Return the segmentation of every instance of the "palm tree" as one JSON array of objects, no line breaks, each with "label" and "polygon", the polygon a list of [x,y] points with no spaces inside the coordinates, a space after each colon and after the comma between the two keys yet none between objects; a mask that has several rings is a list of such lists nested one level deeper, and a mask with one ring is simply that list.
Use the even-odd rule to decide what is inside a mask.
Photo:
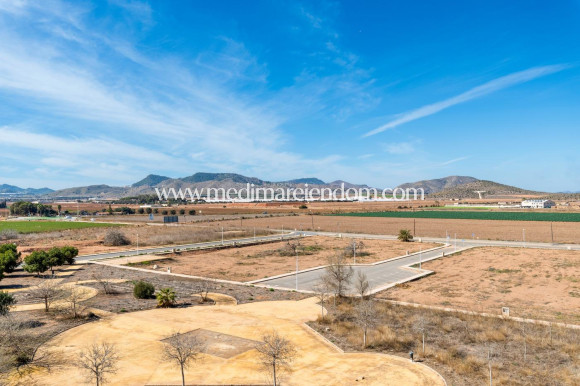
[{"label": "palm tree", "polygon": [[413,236],[410,230],[402,229],[399,231],[398,240],[405,242],[409,242],[413,240]]},{"label": "palm tree", "polygon": [[158,303],[158,307],[163,308],[167,308],[172,307],[175,303],[176,295],[174,290],[170,288],[162,288],[164,289],[160,289],[156,296]]}]

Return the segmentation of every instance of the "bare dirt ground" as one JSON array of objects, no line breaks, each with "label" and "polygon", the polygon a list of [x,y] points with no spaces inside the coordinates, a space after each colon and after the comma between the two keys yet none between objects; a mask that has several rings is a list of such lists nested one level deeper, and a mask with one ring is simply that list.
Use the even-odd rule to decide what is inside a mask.
[{"label": "bare dirt ground", "polygon": [[[244,220],[244,226],[251,227],[294,230],[295,229],[336,232],[397,235],[400,229],[408,229],[417,237],[440,237],[445,238],[447,234],[453,239],[456,235],[458,240],[475,238],[475,239],[522,241],[524,228],[526,241],[545,242],[552,242],[550,222],[534,221],[465,220],[445,219],[419,219],[399,218],[320,216],[301,215]],[[580,223],[562,222],[553,222],[554,243],[580,243]],[[226,221],[217,223],[233,226],[240,225],[234,221]]]},{"label": "bare dirt ground", "polygon": [[[178,254],[162,255],[163,260],[148,261],[131,265],[141,268],[153,269],[154,264],[158,266],[158,270],[166,270],[168,266],[175,273],[245,282],[295,271],[296,267],[296,261],[295,254],[287,249],[288,241],[219,250],[182,252]],[[345,249],[352,240],[318,236],[299,239],[301,246],[298,253],[299,263],[299,269],[306,269],[325,265],[329,257]],[[397,241],[377,240],[362,240],[364,248],[358,252],[357,263],[371,263],[403,255],[407,252],[411,253],[432,248],[440,245],[433,243],[406,243]]]},{"label": "bare dirt ground", "polygon": [[[4,241],[17,243],[19,251],[26,255],[35,250],[45,250],[55,246],[63,246],[68,245],[78,247],[80,255],[98,253],[118,251],[136,247],[138,237],[140,247],[196,243],[217,240],[221,239],[221,226],[211,222],[211,224],[197,225],[129,225],[117,228],[130,240],[131,245],[123,246],[107,246],[102,243],[108,228],[93,228],[26,234],[21,234],[17,239]],[[254,235],[254,228],[241,228],[231,225],[224,228],[224,238],[228,239],[248,237]],[[262,235],[272,233],[267,229],[256,229],[256,235]]]},{"label": "bare dirt ground", "polygon": [[580,324],[580,252],[576,251],[486,247],[468,250],[458,254],[424,263],[422,268],[434,271],[435,274],[415,282],[407,283],[381,293],[377,296],[384,298],[430,305],[435,305],[495,314],[501,314],[501,307],[509,307],[512,316]]}]

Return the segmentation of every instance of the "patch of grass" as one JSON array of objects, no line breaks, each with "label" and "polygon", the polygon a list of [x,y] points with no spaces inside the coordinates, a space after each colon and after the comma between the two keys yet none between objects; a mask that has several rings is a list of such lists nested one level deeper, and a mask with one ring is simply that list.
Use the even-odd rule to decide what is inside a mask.
[{"label": "patch of grass", "polygon": [[495,273],[503,274],[504,273],[514,273],[521,272],[521,270],[517,269],[497,269],[493,267],[489,267],[487,270],[487,271]]}]

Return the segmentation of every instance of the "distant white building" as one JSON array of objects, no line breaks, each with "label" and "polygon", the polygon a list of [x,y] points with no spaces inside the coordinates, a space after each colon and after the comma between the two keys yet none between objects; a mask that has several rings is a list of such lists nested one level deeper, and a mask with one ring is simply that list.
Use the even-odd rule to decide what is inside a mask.
[{"label": "distant white building", "polygon": [[556,204],[553,201],[549,200],[544,200],[536,199],[534,200],[526,200],[522,201],[521,206],[523,208],[531,208],[535,209],[540,208],[550,208]]}]

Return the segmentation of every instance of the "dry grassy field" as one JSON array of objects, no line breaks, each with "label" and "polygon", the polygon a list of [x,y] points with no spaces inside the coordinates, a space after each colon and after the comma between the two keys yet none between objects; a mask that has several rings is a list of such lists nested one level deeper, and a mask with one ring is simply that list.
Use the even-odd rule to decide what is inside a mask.
[{"label": "dry grassy field", "polygon": [[485,247],[468,250],[458,254],[424,263],[423,268],[434,271],[435,274],[414,282],[404,284],[377,295],[384,298],[430,305],[436,305],[495,314],[501,314],[501,307],[509,307],[512,316],[580,324],[580,251]]},{"label": "dry grassy field", "polygon": [[[457,313],[420,309],[375,302],[375,308],[378,313],[375,327],[370,328],[366,350],[398,355],[409,359],[409,351],[414,351],[416,359],[441,373],[449,385],[489,385],[489,367],[492,371],[493,385],[579,385],[578,369],[580,365],[580,331],[566,328],[521,323],[509,320]],[[362,351],[362,330],[356,319],[354,308],[359,300],[344,301],[337,307],[330,307],[329,317],[309,324],[334,343],[347,351]],[[425,352],[421,343],[425,332]]]},{"label": "dry grassy field", "polygon": [[[243,220],[243,225],[249,227],[284,229],[292,230],[296,229],[350,233],[381,234],[395,235],[402,229],[409,229],[417,237],[445,237],[449,234],[452,239],[456,236],[458,240],[475,238],[480,239],[522,241],[524,228],[526,241],[545,242],[552,242],[552,230],[555,243],[580,243],[580,223],[574,223],[531,221],[510,221],[435,219],[382,218],[327,216],[315,216],[303,215],[299,216],[272,217]],[[239,224],[239,220],[219,222],[227,225],[234,226]]]},{"label": "dry grassy field", "polygon": [[[236,248],[229,248],[221,250],[194,251],[168,255],[163,255],[164,260],[150,261],[131,265],[151,269],[155,263],[161,271],[171,266],[171,272],[198,276],[239,281],[250,281],[295,271],[296,267],[296,261],[295,254],[287,248],[287,241]],[[299,269],[305,269],[325,265],[329,257],[343,250],[352,240],[326,237],[307,237],[300,239],[299,258]],[[377,240],[363,240],[364,248],[358,253],[357,263],[370,263],[404,255],[407,251],[411,253],[416,252],[421,248],[425,250],[439,245],[432,243],[406,243],[397,241]]]}]

